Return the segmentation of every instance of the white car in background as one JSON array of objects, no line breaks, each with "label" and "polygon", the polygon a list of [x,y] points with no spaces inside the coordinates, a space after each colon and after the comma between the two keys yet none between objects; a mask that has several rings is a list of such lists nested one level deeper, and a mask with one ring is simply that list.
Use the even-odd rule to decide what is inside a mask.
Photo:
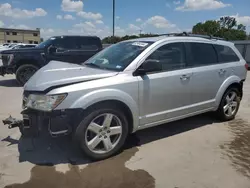
[{"label": "white car in background", "polygon": [[17,43],[13,44],[8,45],[10,46],[0,48],[0,53],[3,51],[12,49],[27,48],[32,48],[36,46],[36,44],[28,44]]}]

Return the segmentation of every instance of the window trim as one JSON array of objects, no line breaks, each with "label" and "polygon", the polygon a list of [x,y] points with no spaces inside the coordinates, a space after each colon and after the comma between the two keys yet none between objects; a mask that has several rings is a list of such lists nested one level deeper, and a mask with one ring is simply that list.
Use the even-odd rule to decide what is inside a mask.
[{"label": "window trim", "polygon": [[185,43],[187,42],[179,41],[173,41],[169,42],[161,44],[160,45],[155,47],[152,52],[148,53],[139,63],[138,61],[138,65],[140,62],[140,64],[133,72],[133,76],[136,71],[140,68],[150,55],[151,55],[157,50],[162,47],[166,45],[178,43],[181,43],[183,46],[185,58],[185,64],[183,68],[172,70],[165,70],[154,72],[149,72],[145,74],[148,75],[155,74],[159,74],[163,73],[176,71],[183,70],[188,68],[187,65],[187,51]]}]

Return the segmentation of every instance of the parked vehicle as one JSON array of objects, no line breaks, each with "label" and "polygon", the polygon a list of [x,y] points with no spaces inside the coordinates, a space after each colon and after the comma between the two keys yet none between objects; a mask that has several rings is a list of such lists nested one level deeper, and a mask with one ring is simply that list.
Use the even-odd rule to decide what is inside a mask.
[{"label": "parked vehicle", "polygon": [[236,47],[240,52],[247,62],[250,68],[250,40],[246,41],[248,40],[244,40],[242,41],[232,41],[234,42]]},{"label": "parked vehicle", "polygon": [[35,48],[19,49],[10,50],[2,52],[2,59],[3,65],[0,69],[0,75],[11,74],[16,74],[16,78],[18,82],[23,86],[35,72],[42,67],[47,64],[52,60],[62,61],[67,62],[79,64],[85,61],[101,50],[102,50],[102,46],[101,41],[98,37],[90,36],[58,36],[56,37],[52,37],[45,41],[37,45]]},{"label": "parked vehicle", "polygon": [[40,130],[49,130],[51,136],[71,135],[79,144],[82,149],[90,158],[99,160],[112,156],[120,150],[126,141],[127,135],[143,129],[207,112],[213,111],[221,120],[226,121],[234,119],[238,111],[243,93],[243,86],[247,73],[247,64],[233,43],[206,37],[197,37],[185,33],[183,35],[136,39],[117,43],[103,50],[85,62],[79,65],[56,61],[51,62],[40,70],[25,84],[23,98],[23,121],[17,121],[10,118],[3,122],[13,127],[19,126],[23,135],[31,135],[38,134]]},{"label": "parked vehicle", "polygon": [[11,45],[8,43],[3,43],[5,44],[1,44],[0,47],[0,48],[5,47]]},{"label": "parked vehicle", "polygon": [[1,52],[8,50],[16,49],[27,48],[32,48],[36,47],[36,44],[24,44],[20,43],[22,44],[13,44],[9,46],[2,48],[0,48],[0,54],[1,56]]}]

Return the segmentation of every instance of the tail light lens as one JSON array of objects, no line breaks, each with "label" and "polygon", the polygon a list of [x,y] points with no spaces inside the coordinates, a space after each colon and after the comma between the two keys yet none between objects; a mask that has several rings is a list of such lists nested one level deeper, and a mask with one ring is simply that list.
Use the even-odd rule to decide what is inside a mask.
[{"label": "tail light lens", "polygon": [[248,70],[249,67],[247,63],[245,65],[246,70]]}]

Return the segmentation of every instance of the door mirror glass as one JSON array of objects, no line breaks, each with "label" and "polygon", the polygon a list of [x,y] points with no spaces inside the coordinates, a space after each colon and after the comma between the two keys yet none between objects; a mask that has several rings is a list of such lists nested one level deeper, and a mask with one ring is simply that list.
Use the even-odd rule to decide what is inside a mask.
[{"label": "door mirror glass", "polygon": [[147,60],[146,60],[136,72],[135,74],[138,75],[145,75],[146,73],[153,72],[158,72],[162,71],[162,65],[159,60],[149,59]]},{"label": "door mirror glass", "polygon": [[57,48],[54,46],[50,46],[48,49],[48,53],[51,54],[53,54],[57,52]]},{"label": "door mirror glass", "polygon": [[56,51],[56,53],[64,53],[65,51],[65,49],[63,48],[57,48]]}]

